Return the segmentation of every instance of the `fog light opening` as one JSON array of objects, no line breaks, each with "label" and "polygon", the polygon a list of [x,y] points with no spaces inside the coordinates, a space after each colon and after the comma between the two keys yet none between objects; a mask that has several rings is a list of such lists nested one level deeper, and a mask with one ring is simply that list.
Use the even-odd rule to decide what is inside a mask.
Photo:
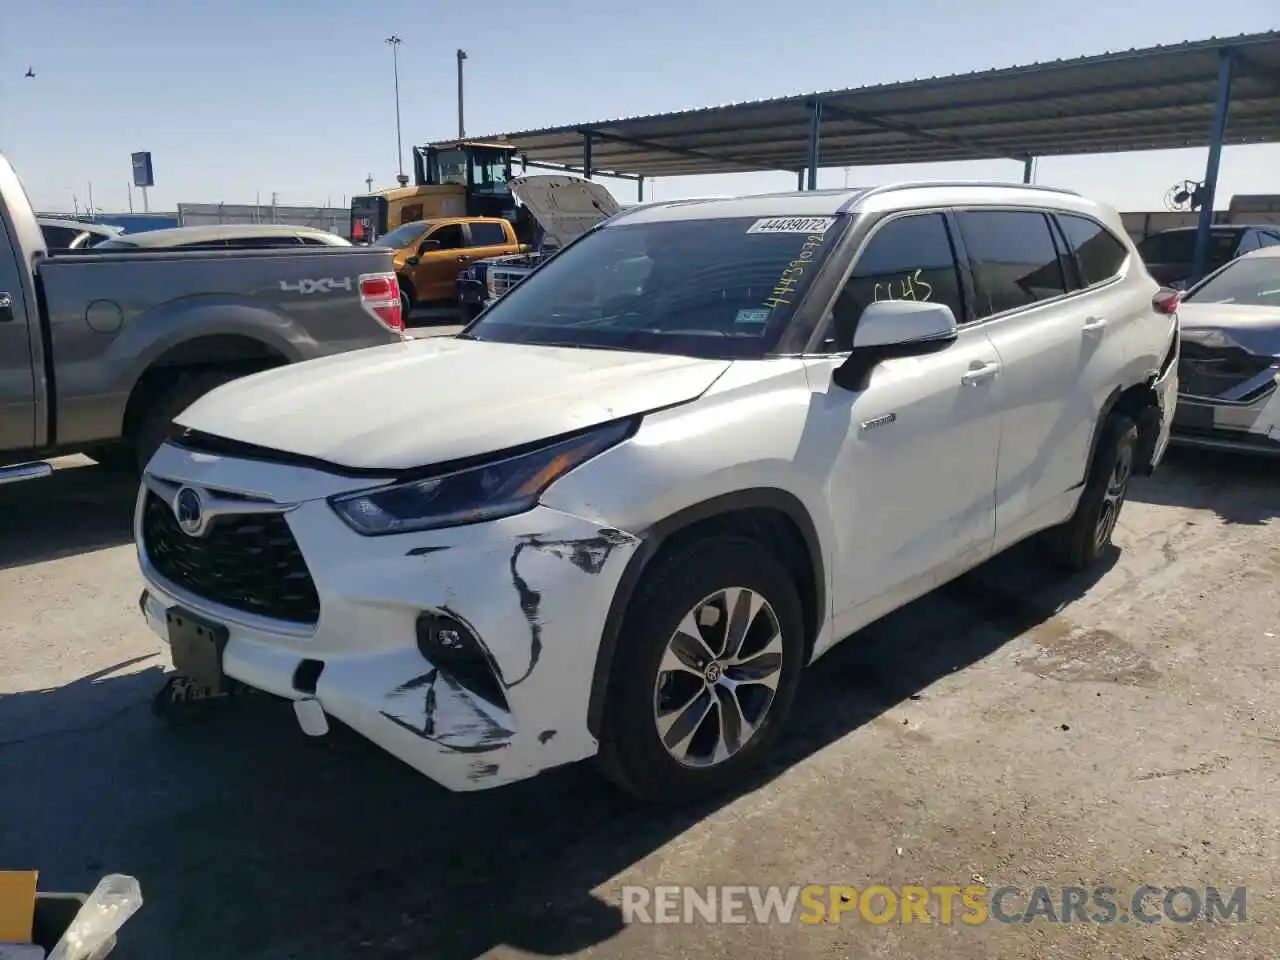
[{"label": "fog light opening", "polygon": [[496,668],[471,628],[456,618],[441,614],[423,612],[418,616],[416,624],[417,646],[424,658],[470,692],[491,704],[505,710],[510,709],[498,677]]}]

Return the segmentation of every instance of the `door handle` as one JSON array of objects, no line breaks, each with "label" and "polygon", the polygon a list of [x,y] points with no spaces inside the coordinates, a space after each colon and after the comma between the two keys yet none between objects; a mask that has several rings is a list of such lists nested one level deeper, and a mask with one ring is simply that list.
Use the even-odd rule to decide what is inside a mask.
[{"label": "door handle", "polygon": [[1099,333],[1106,328],[1108,322],[1105,318],[1097,317],[1089,317],[1082,326],[1082,331],[1087,334]]},{"label": "door handle", "polygon": [[0,322],[8,322],[13,320],[15,316],[14,311],[14,302],[12,296],[7,293],[0,293]]},{"label": "door handle", "polygon": [[962,384],[971,386],[982,383],[995,377],[1001,368],[999,362],[986,362],[972,367],[969,371],[962,375],[961,380]]}]

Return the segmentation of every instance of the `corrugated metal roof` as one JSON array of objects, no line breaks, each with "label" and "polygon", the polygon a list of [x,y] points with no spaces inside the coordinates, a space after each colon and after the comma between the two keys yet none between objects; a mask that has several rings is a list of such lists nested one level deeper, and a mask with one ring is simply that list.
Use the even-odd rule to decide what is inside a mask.
[{"label": "corrugated metal roof", "polygon": [[807,165],[808,101],[819,97],[823,105],[819,166],[833,167],[1169,149],[1206,146],[1217,92],[1221,49],[1232,48],[1237,55],[1226,143],[1231,145],[1280,141],[1280,30],[852,89],[823,92],[647,116],[599,121],[478,138],[513,144],[529,161],[582,166],[584,131],[592,131],[592,168],[599,174],[671,176],[766,170],[798,171]]}]

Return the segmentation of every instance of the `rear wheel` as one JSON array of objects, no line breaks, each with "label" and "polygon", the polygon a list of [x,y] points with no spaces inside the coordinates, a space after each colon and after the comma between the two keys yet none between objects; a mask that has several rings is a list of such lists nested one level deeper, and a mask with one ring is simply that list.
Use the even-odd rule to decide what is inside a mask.
[{"label": "rear wheel", "polygon": [[137,472],[138,464],[133,449],[124,443],[98,445],[87,449],[83,453],[92,459],[104,470],[114,473],[128,474]]},{"label": "rear wheel", "polygon": [[795,583],[774,555],[755,540],[731,537],[697,542],[672,555],[646,577],[624,622],[611,684],[600,762],[606,775],[636,797],[646,801],[682,802],[736,786],[775,743],[789,714],[803,665],[804,633],[801,603]]},{"label": "rear wheel", "polygon": [[224,371],[205,371],[193,373],[181,374],[148,403],[148,407],[140,418],[131,438],[131,442],[137,471],[141,472],[167,437],[172,421],[194,402],[217,387],[241,377],[243,373]]},{"label": "rear wheel", "polygon": [[1075,512],[1067,522],[1042,534],[1042,544],[1051,557],[1068,569],[1075,571],[1084,570],[1099,560],[1112,547],[1112,536],[1127,495],[1139,445],[1138,430],[1133,420],[1124,414],[1113,414],[1104,423],[1087,480]]}]

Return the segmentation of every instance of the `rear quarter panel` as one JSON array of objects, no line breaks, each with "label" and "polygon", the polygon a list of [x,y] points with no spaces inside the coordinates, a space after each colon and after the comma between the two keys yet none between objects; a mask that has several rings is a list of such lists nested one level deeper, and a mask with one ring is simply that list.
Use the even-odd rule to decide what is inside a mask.
[{"label": "rear quarter panel", "polygon": [[291,362],[397,341],[401,337],[364,312],[359,302],[359,275],[391,270],[391,251],[375,247],[280,249],[281,250],[79,254],[43,260],[38,268],[48,310],[57,410],[57,438],[59,445],[113,439],[119,435],[129,395],[143,373],[175,346],[203,337],[233,335],[255,340]]}]

